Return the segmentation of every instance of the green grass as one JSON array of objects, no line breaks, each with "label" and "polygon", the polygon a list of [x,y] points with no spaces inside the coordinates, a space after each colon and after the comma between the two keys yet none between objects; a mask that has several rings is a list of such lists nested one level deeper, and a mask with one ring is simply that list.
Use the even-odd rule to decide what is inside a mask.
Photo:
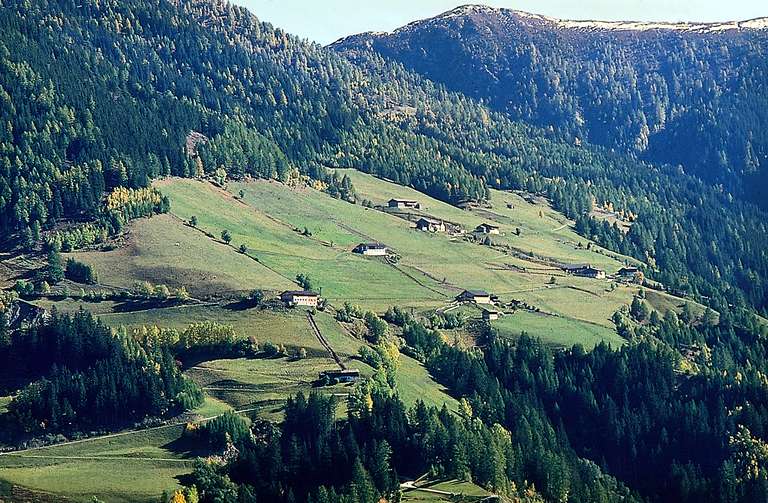
[{"label": "green grass", "polygon": [[[171,197],[173,213],[186,220],[193,215],[198,215],[199,227],[215,235],[226,229],[230,231],[235,245],[245,244],[248,248],[248,254],[286,278],[293,278],[299,273],[307,273],[313,278],[325,297],[333,301],[349,300],[383,308],[392,304],[425,303],[440,303],[447,296],[434,292],[440,288],[435,281],[425,278],[420,283],[411,279],[381,259],[360,257],[337,245],[332,247],[316,239],[302,236],[288,225],[261,211],[264,200],[253,201],[250,207],[205,183],[189,180],[176,180],[161,187],[163,191]],[[313,191],[306,193],[306,204],[315,199],[321,198],[362,211],[357,207],[339,202],[321,193]],[[292,192],[287,187],[274,183],[275,190],[287,193]],[[318,213],[316,219],[326,218],[326,214]],[[270,197],[279,197],[278,192]],[[260,286],[257,281],[253,286]]]},{"label": "green grass", "polygon": [[[602,249],[593,243],[593,250],[585,250],[588,240],[576,234],[571,227],[573,223],[545,203],[530,204],[517,194],[491,189],[491,208],[477,209],[466,211],[427,196],[413,189],[401,186],[352,169],[337,170],[350,177],[358,194],[378,204],[384,204],[390,198],[406,198],[420,200],[422,212],[463,225],[468,231],[484,222],[494,222],[500,225],[503,236],[499,240],[521,249],[570,263],[587,262],[606,269],[610,273],[615,272],[622,266],[621,261],[626,260],[632,262],[637,262],[627,257],[621,257],[619,261],[606,255],[613,254]],[[521,230],[521,236],[515,236],[514,231],[518,226]],[[576,248],[580,241],[584,245],[583,249]],[[513,208],[509,210],[507,203],[512,204]]]},{"label": "green grass", "polygon": [[447,390],[435,381],[424,366],[416,360],[402,354],[399,359],[400,365],[397,372],[396,386],[399,394],[405,404],[412,407],[419,399],[432,406],[441,407],[446,404],[450,410],[458,410],[458,401],[448,394]]},{"label": "green grass", "polygon": [[[452,480],[434,483],[420,484],[420,486],[436,490],[464,496],[465,499],[459,500],[468,502],[477,501],[491,494],[480,487],[470,482],[465,482]],[[404,492],[402,502],[407,503],[450,503],[458,500],[449,496],[415,490]]]},{"label": "green grass", "polygon": [[165,284],[172,288],[184,286],[195,296],[221,295],[249,291],[256,287],[271,290],[279,290],[291,287],[291,282],[221,243],[215,242],[196,230],[186,226],[171,215],[160,215],[152,218],[137,220],[130,225],[128,237],[124,246],[111,251],[78,252],[71,255],[77,259],[93,266],[98,274],[100,283],[107,286],[130,288],[138,281],[149,281],[155,284]]},{"label": "green grass", "polygon": [[144,502],[155,501],[164,490],[172,490],[179,487],[178,477],[191,471],[194,457],[179,444],[182,426],[134,432],[124,435],[72,444],[56,446],[0,456],[0,479],[35,490],[54,493],[79,501],[87,501],[94,495],[107,502]]},{"label": "green grass", "polygon": [[9,405],[13,398],[12,396],[3,396],[5,397],[0,397],[0,414],[7,412],[7,406]]},{"label": "green grass", "polygon": [[[306,312],[300,309],[278,311],[255,309],[235,310],[217,305],[203,306],[186,306],[120,313],[103,314],[99,316],[104,322],[114,327],[124,326],[131,329],[143,326],[157,325],[161,327],[182,330],[191,324],[212,320],[222,324],[231,325],[239,336],[244,338],[253,337],[260,343],[271,342],[293,348],[303,347],[310,351],[325,351],[311,330],[306,317]],[[320,314],[317,319],[323,319],[328,315]]]},{"label": "green grass", "polygon": [[600,342],[610,343],[615,348],[621,346],[625,341],[613,330],[605,327],[584,322],[550,315],[525,311],[518,311],[511,315],[507,315],[491,323],[503,337],[517,337],[524,331],[530,335],[539,338],[544,342],[552,345],[569,347],[575,344],[582,344],[586,349],[590,349]]}]

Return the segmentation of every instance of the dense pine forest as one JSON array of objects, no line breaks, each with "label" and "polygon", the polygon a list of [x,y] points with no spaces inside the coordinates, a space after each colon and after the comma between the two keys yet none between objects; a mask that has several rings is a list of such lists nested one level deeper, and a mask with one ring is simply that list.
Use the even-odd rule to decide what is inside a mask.
[{"label": "dense pine forest", "polygon": [[370,49],[456,91],[479,100],[517,120],[556,130],[564,139],[606,146],[653,162],[680,165],[687,171],[765,207],[768,183],[768,139],[765,134],[768,118],[765,108],[753,106],[766,101],[768,35],[763,20],[711,25],[688,23],[644,26],[640,23],[569,22],[510,10],[473,5],[460,7],[435,18],[415,22],[391,33],[366,33],[341,40],[332,46],[341,52]]},{"label": "dense pine forest", "polygon": [[[522,125],[365,51],[353,54],[354,65],[324,48],[302,41],[256,19],[245,10],[221,2],[133,1],[127,2],[68,2],[8,3],[1,12],[2,40],[3,157],[0,178],[0,229],[22,232],[28,245],[63,219],[90,219],[98,216],[103,192],[122,186],[142,188],[154,177],[165,175],[193,176],[225,169],[234,174],[289,179],[293,170],[328,180],[324,166],[351,166],[386,177],[451,202],[487,199],[487,186],[524,189],[548,195],[556,207],[574,219],[586,214],[595,202],[636,214],[638,219],[626,236],[604,227],[593,233],[605,244],[650,263],[649,274],[675,290],[766,309],[765,215],[760,210],[673,168],[655,166],[601,149],[558,141],[560,134]],[[187,155],[187,138],[193,130],[211,139],[196,157]]]},{"label": "dense pine forest", "polygon": [[[174,481],[177,493],[160,497],[163,503],[343,503],[401,501],[404,484],[421,478],[470,482],[505,502],[747,502],[768,500],[768,327],[768,212],[763,203],[767,154],[765,92],[764,34],[552,34],[544,21],[506,20],[519,28],[498,41],[479,32],[489,18],[449,16],[451,28],[424,35],[416,25],[393,38],[360,36],[331,48],[309,43],[259,20],[246,10],[219,0],[6,0],[0,7],[0,245],[1,258],[38,260],[10,292],[0,291],[0,442],[3,450],[167,423],[181,438],[147,448],[148,463],[171,444],[205,455]],[[396,253],[379,258],[354,256],[350,268],[401,273],[430,311],[391,307],[387,312],[330,304],[311,266],[351,257],[334,239],[368,239],[367,231],[312,229],[255,211],[265,198],[249,199],[247,179],[322,199],[325,208],[350,208],[385,218],[403,244],[402,221],[356,193],[353,170],[342,176],[334,168],[355,168],[448,203],[489,216],[491,189],[516,190],[559,218],[574,238],[557,250],[598,252],[615,267],[637,263],[645,281],[575,277],[549,265],[540,291],[554,291],[566,281],[592,303],[619,302],[619,310],[582,323],[623,346],[548,345],[524,333],[500,335],[483,306],[463,305],[437,287],[466,288],[403,265]],[[296,309],[271,290],[193,299],[185,285],[154,285],[142,276],[133,288],[100,284],[95,264],[110,252],[129,265],[143,243],[114,240],[136,218],[160,227],[148,246],[173,248],[157,262],[198,252],[208,275],[183,277],[217,286],[226,261],[241,260],[256,275],[274,274],[274,288],[320,289],[321,303]],[[229,363],[252,375],[254,360],[279,368],[279,386],[304,385],[313,391],[275,399],[267,381],[246,386],[225,377]],[[263,237],[291,250],[309,242],[319,259],[290,256],[300,273],[284,274],[249,250]],[[206,215],[157,179],[171,176],[201,179],[188,194],[221,197],[233,220]],[[433,386],[456,407],[404,399],[402,362],[406,357],[425,387]],[[209,388],[256,396],[271,420],[217,400],[200,383],[212,374]],[[246,212],[273,234],[235,242],[245,231],[222,227]],[[505,296],[502,308],[540,319],[575,320]],[[453,67],[465,79],[437,71],[444,55],[470,42],[465,61]],[[444,245],[501,254],[501,247],[463,234]],[[241,334],[257,322],[280,333],[296,347]],[[333,381],[326,366],[348,370],[345,364],[366,369],[348,385]],[[445,54],[413,51],[421,39],[443,46]],[[596,208],[622,216],[625,227],[596,217]],[[109,325],[100,317],[133,321],[130,329]],[[175,201],[192,206],[188,214],[169,214]],[[417,234],[439,251],[441,235]],[[650,288],[661,291],[654,309],[645,297]],[[174,451],[168,463],[181,466],[190,460]],[[241,323],[238,328],[210,317],[211,312]],[[183,326],[184,310],[204,314]],[[430,310],[441,303],[466,311]],[[69,285],[84,287],[76,302]],[[71,307],[86,302],[95,314]]]},{"label": "dense pine forest", "polygon": [[149,417],[159,417],[194,407],[202,401],[202,391],[193,383],[185,379],[168,348],[143,346],[124,333],[118,334],[95,320],[88,312],[82,311],[72,316],[55,314],[39,325],[8,336],[5,322],[0,324],[0,391],[4,394],[16,389],[20,382],[32,381],[19,390],[10,404],[2,430],[3,441],[28,437],[64,433],[71,435],[97,430],[130,426]]},{"label": "dense pine forest", "polygon": [[190,481],[203,501],[265,501],[370,502],[397,496],[397,478],[414,479],[424,473],[473,481],[498,493],[522,501],[619,501],[719,502],[764,501],[768,496],[768,475],[765,471],[765,380],[766,332],[753,316],[725,312],[717,326],[706,320],[682,319],[670,312],[663,319],[655,312],[649,324],[632,324],[635,343],[617,351],[602,344],[587,354],[581,345],[557,353],[525,335],[513,345],[488,329],[484,349],[470,352],[446,344],[439,332],[428,329],[401,309],[387,312],[386,319],[402,328],[406,346],[400,350],[420,357],[439,380],[463,398],[459,415],[419,403],[410,409],[403,404],[387,373],[396,370],[397,359],[385,361],[377,376],[348,400],[348,421],[335,421],[335,400],[314,394],[288,401],[285,420],[278,428],[262,421],[252,424],[234,415],[225,416],[192,433],[224,453],[224,464],[199,463]]}]

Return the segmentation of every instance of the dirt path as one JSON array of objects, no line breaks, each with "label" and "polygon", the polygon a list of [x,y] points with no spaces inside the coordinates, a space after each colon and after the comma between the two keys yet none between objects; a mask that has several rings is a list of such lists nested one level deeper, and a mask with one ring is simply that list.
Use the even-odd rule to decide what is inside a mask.
[{"label": "dirt path", "polygon": [[341,360],[321,332],[313,316],[310,312],[307,312],[307,317],[309,324],[318,340],[319,340],[321,344],[328,352],[334,360],[339,366],[341,370],[346,370],[346,366]]}]

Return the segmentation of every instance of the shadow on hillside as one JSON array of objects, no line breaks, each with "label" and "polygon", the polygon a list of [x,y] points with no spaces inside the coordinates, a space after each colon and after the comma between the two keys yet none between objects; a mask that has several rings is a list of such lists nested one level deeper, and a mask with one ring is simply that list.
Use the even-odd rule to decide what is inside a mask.
[{"label": "shadow on hillside", "polygon": [[113,306],[113,311],[117,313],[124,313],[168,308],[182,306],[184,304],[174,299],[163,300],[155,299],[131,299],[127,300],[119,301]]}]

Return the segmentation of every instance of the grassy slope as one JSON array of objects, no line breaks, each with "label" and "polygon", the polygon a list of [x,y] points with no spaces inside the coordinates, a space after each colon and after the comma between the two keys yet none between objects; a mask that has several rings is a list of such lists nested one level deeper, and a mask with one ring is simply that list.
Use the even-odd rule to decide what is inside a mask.
[{"label": "grassy slope", "polygon": [[[415,190],[392,183],[355,170],[337,170],[350,177],[358,194],[378,204],[384,204],[390,197],[415,199],[421,202],[421,211],[462,225],[469,231],[484,222],[495,223],[501,227],[502,236],[500,240],[525,251],[530,251],[568,263],[591,263],[597,267],[602,267],[609,273],[615,272],[621,267],[624,260],[634,262],[630,257],[615,259],[596,251],[602,249],[593,243],[593,251],[576,248],[580,241],[585,247],[589,241],[575,233],[571,228],[572,222],[546,204],[530,204],[517,194],[491,189],[491,208],[465,211],[427,196]],[[515,236],[514,231],[518,226],[521,230],[521,236]],[[511,203],[513,208],[509,209],[506,203]]]},{"label": "grassy slope", "polygon": [[[418,305],[441,302],[448,295],[436,293],[440,286],[427,278],[422,281],[427,287],[407,278],[399,271],[376,258],[363,258],[337,246],[331,247],[293,231],[289,225],[278,221],[257,208],[266,201],[254,201],[254,207],[249,207],[207,184],[190,180],[175,180],[162,186],[162,190],[172,198],[172,212],[185,219],[195,215],[199,218],[199,227],[215,235],[227,228],[232,234],[234,245],[245,244],[249,249],[248,254],[285,277],[293,278],[299,273],[307,273],[314,278],[325,297],[333,301],[348,300],[360,303],[367,302],[382,306],[401,303]],[[318,219],[324,218],[324,214],[317,214]],[[274,187],[284,187],[275,183]],[[318,197],[328,197],[318,193]]]},{"label": "grassy slope", "polygon": [[469,502],[478,501],[483,498],[489,496],[488,492],[476,485],[469,482],[463,482],[455,480],[451,480],[421,485],[421,486],[436,490],[461,495],[465,498],[459,499],[449,496],[415,490],[404,493],[402,503],[446,503],[456,501],[464,501]]},{"label": "grassy slope", "polygon": [[590,349],[603,340],[615,347],[621,346],[625,341],[613,330],[602,326],[581,321],[577,321],[561,317],[525,311],[519,311],[511,315],[507,315],[491,323],[499,331],[500,335],[507,337],[518,337],[523,330],[530,335],[541,339],[547,343],[559,345],[568,340],[570,345],[578,343],[582,344],[585,348]]},{"label": "grassy slope", "polygon": [[292,283],[264,267],[220,243],[214,242],[170,215],[161,215],[148,219],[141,219],[131,224],[127,245],[112,251],[80,252],[72,254],[75,258],[94,266],[102,284],[119,287],[132,287],[135,282],[146,280],[156,284],[166,284],[170,287],[185,286],[193,296],[249,291],[256,285],[269,290],[278,290],[290,287]]},{"label": "grassy slope", "polygon": [[[93,495],[108,503],[148,502],[156,500],[163,491],[170,491],[180,487],[178,477],[191,472],[195,458],[199,453],[189,450],[190,446],[181,439],[182,424],[165,428],[139,431],[117,436],[37,449],[17,454],[0,455],[0,478],[36,490],[55,493],[77,501],[89,501]],[[194,412],[201,417],[210,417],[221,413],[229,407],[209,397],[204,404]]]}]

